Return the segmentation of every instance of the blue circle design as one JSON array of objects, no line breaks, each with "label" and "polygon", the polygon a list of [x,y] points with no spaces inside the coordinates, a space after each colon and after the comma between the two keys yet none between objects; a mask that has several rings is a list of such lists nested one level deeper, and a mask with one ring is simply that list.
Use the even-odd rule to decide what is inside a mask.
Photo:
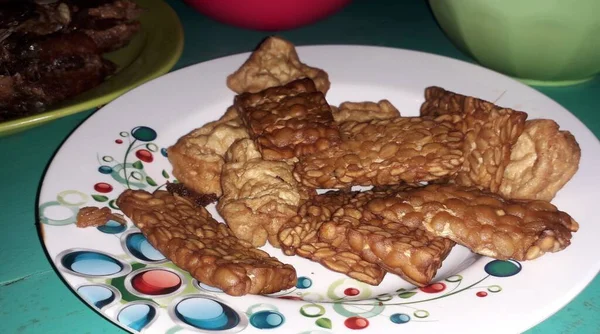
[{"label": "blue circle design", "polygon": [[264,311],[260,311],[252,314],[249,320],[252,325],[253,326],[260,329],[271,329],[276,328],[282,325],[285,321],[285,317],[280,313],[275,311],[266,310]]},{"label": "blue circle design", "polygon": [[157,138],[157,134],[155,130],[149,127],[145,126],[139,126],[133,129],[132,129],[131,133],[134,138],[141,141],[148,142],[155,140]]},{"label": "blue circle design", "polygon": [[164,157],[168,157],[168,153],[166,148],[161,148],[160,153],[161,151],[161,153]]},{"label": "blue circle design", "polygon": [[91,251],[75,251],[62,257],[61,262],[64,267],[73,271],[74,272],[90,276],[106,276],[115,274],[123,270],[122,264],[117,260],[107,255]]},{"label": "blue circle design", "polygon": [[311,279],[307,277],[301,276],[302,277],[298,277],[297,281],[296,288],[301,289],[306,289],[312,286],[312,281]]},{"label": "blue circle design", "polygon": [[125,242],[127,249],[133,256],[143,261],[148,262],[156,262],[164,260],[165,256],[157,250],[148,242],[146,238],[143,234],[138,232],[127,235]]},{"label": "blue circle design", "polygon": [[96,307],[100,309],[105,306],[113,302],[116,298],[115,293],[111,290],[103,286],[91,285],[82,286],[77,289],[77,292],[87,301],[92,304]]},{"label": "blue circle design", "polygon": [[411,318],[409,315],[402,313],[395,313],[390,316],[390,320],[394,323],[399,324],[403,324],[409,322]]},{"label": "blue circle design", "polygon": [[209,298],[197,297],[184,299],[175,306],[175,314],[179,319],[187,324],[199,329],[210,330],[223,330],[230,329],[238,325],[240,321],[239,315],[230,307],[218,301]]},{"label": "blue circle design", "polygon": [[113,220],[109,220],[105,225],[99,226],[96,228],[100,231],[104,233],[111,234],[117,234],[122,232],[126,230],[127,228],[126,224],[121,224]]},{"label": "blue circle design", "polygon": [[156,310],[153,306],[145,304],[133,304],[122,309],[119,313],[117,317],[118,321],[126,326],[131,328],[137,331],[141,331],[145,327],[153,320],[156,315]]},{"label": "blue circle design", "polygon": [[98,168],[98,171],[103,174],[111,174],[113,170],[112,167],[105,165],[103,165]]},{"label": "blue circle design", "polygon": [[492,276],[497,277],[509,277],[517,274],[521,271],[522,267],[520,263],[514,260],[510,260],[506,261],[502,260],[493,260],[486,264],[484,268],[485,272]]}]

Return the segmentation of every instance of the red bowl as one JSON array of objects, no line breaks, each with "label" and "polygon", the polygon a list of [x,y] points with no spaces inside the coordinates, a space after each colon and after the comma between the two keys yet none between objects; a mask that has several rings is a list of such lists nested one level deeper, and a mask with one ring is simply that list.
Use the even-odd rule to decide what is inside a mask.
[{"label": "red bowl", "polygon": [[239,27],[260,30],[270,31],[285,30],[295,28],[309,24],[326,17],[336,12],[348,4],[352,0],[183,0],[188,4],[203,14],[224,23]]}]

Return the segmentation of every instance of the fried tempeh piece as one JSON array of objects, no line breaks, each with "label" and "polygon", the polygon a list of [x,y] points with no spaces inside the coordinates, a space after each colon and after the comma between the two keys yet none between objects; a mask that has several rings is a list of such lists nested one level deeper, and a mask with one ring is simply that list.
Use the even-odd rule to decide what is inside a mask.
[{"label": "fried tempeh piece", "polygon": [[234,104],[238,111],[251,136],[255,141],[262,155],[265,160],[285,160],[324,150],[337,144],[340,140],[339,130],[334,122],[330,107],[322,93],[317,91],[312,80],[308,79],[300,79],[283,86],[272,87],[257,93],[246,93],[236,96]]},{"label": "fried tempeh piece", "polygon": [[378,198],[385,198],[391,195],[387,192],[379,192],[368,191],[355,193],[352,199],[336,211],[328,222],[322,224],[318,232],[319,239],[342,249],[348,248],[357,253],[366,261],[380,266],[387,271],[398,275],[414,285],[423,286],[430,283],[455,243],[448,239],[434,236],[425,230],[420,223],[409,220],[402,222],[391,221],[385,218],[374,214],[364,208],[368,203]]},{"label": "fried tempeh piece", "polygon": [[340,123],[349,121],[364,122],[377,119],[383,120],[384,119],[390,119],[400,117],[400,112],[389,101],[384,99],[376,103],[367,101],[363,102],[349,102],[349,101],[341,103],[338,107],[332,107],[332,111],[335,122]]},{"label": "fried tempeh piece", "polygon": [[425,91],[425,101],[421,107],[421,116],[430,116],[434,117],[442,115],[457,114],[462,116],[461,129],[465,135],[464,146],[464,164],[462,170],[457,173],[455,180],[457,184],[465,186],[475,186],[481,189],[488,189],[494,192],[498,192],[505,168],[510,160],[511,148],[523,131],[527,114],[523,112],[497,106],[492,103],[479,99],[450,92],[438,87],[428,87]]},{"label": "fried tempeh piece", "polygon": [[365,261],[355,252],[345,245],[340,248],[335,247],[332,243],[319,240],[318,232],[322,225],[331,219],[333,213],[343,205],[347,203],[354,197],[354,193],[338,192],[329,192],[314,197],[301,206],[297,215],[288,221],[281,229],[279,233],[279,239],[281,243],[281,247],[285,254],[290,255],[295,254],[319,263],[331,270],[345,274],[352,278],[373,285],[378,285],[383,279],[386,272],[377,265]]},{"label": "fried tempeh piece", "polygon": [[560,131],[558,123],[547,119],[538,119],[525,122],[525,129],[512,148],[509,164],[506,166],[499,193],[507,198],[520,199],[535,199],[551,201],[559,190],[571,179],[578,169],[581,156],[581,150],[574,136],[569,131]]},{"label": "fried tempeh piece", "polygon": [[477,253],[499,259],[532,260],[548,252],[556,252],[568,247],[573,232],[577,232],[579,225],[567,214],[559,210],[547,201],[531,201],[507,200],[498,195],[472,187],[468,188],[455,185],[441,185],[435,184],[419,188],[400,189],[395,195],[372,201],[365,207],[374,215],[396,222],[409,225],[420,224],[428,231],[437,236],[451,239]]},{"label": "fried tempeh piece", "polygon": [[219,223],[202,207],[198,207],[183,197],[172,195],[165,191],[157,191],[153,194],[139,190],[127,190],[119,196],[117,202],[118,206],[144,234],[150,243],[176,265],[185,270],[201,282],[221,289],[229,295],[238,296],[249,294],[268,294],[293,287],[296,282],[296,273],[294,267],[282,263],[265,252],[252,247],[249,243],[236,238],[227,226]]},{"label": "fried tempeh piece", "polygon": [[365,122],[345,122],[339,125],[343,140],[340,145],[319,153],[301,157],[294,170],[296,178],[307,186],[317,188],[346,188],[354,185],[369,186],[391,185],[406,182],[430,181],[446,177],[457,172],[462,165],[463,134],[456,129],[455,122],[443,115],[443,119],[408,117],[383,120],[373,120]]},{"label": "fried tempeh piece", "polygon": [[242,139],[231,146],[226,155],[226,162],[223,168],[221,179],[223,194],[217,205],[217,209],[237,238],[250,242],[255,247],[263,246],[267,240],[275,247],[279,246],[277,234],[281,226],[292,217],[296,215],[298,208],[309,196],[309,191],[295,180],[292,173],[292,166],[282,161],[269,161],[263,160],[253,141],[249,139]]},{"label": "fried tempeh piece", "polygon": [[230,145],[237,140],[249,137],[235,108],[230,107],[220,119],[206,124],[200,128],[194,130],[179,139],[176,144],[168,148],[168,158],[173,167],[173,175],[189,189],[199,194],[217,198],[222,195],[220,180],[221,170],[224,163],[223,157]]},{"label": "fried tempeh piece", "polygon": [[280,37],[273,36],[265,39],[244,64],[235,72],[227,77],[227,86],[232,90],[239,94],[245,92],[255,93],[271,87],[284,85],[292,81],[303,78],[309,78],[313,80],[318,90],[325,94],[329,91],[330,84],[328,74],[323,70],[309,66],[301,62],[295,49],[294,45],[290,42]]}]

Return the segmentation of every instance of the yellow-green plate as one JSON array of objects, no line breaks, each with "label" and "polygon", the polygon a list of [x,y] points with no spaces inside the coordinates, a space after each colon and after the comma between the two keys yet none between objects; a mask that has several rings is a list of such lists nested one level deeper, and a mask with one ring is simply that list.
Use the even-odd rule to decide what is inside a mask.
[{"label": "yellow-green plate", "polygon": [[106,104],[131,89],[167,72],[175,65],[182,53],[184,41],[183,29],[177,15],[169,5],[161,0],[136,0],[138,4],[146,10],[140,18],[142,28],[127,47],[104,56],[118,65],[118,71],[98,86],[88,91],[52,107],[45,112],[0,123],[0,136],[4,136],[18,132],[73,114]]}]

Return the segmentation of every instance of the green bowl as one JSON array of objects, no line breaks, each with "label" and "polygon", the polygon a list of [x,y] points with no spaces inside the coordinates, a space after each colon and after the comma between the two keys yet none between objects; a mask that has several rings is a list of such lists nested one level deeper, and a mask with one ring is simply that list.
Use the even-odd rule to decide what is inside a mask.
[{"label": "green bowl", "polygon": [[582,82],[593,78],[600,70],[600,0],[578,0],[574,1],[556,0],[429,0],[433,12],[440,26],[456,46],[484,66],[533,85],[568,85]]}]

